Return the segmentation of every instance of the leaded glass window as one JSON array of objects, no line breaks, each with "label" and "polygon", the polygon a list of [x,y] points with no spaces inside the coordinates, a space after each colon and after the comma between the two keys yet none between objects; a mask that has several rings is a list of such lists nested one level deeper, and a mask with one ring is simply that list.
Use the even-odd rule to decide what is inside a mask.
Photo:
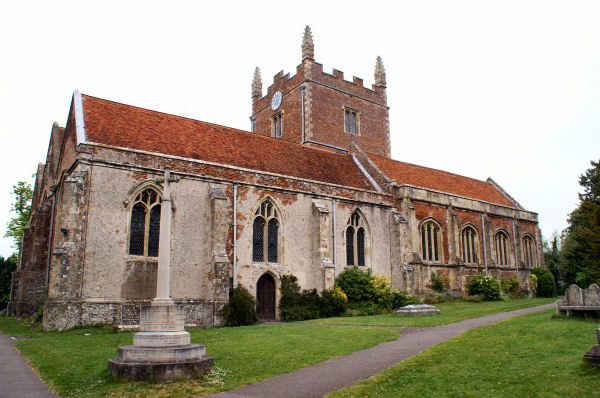
[{"label": "leaded glass window", "polygon": [[440,261],[441,256],[440,252],[441,236],[441,229],[438,224],[432,221],[428,221],[423,223],[421,227],[421,241],[422,257],[424,261]]},{"label": "leaded glass window", "polygon": [[160,225],[161,197],[159,193],[152,188],[147,188],[136,196],[131,209],[129,248],[129,255],[135,255],[153,257],[158,257],[158,252]]},{"label": "leaded glass window", "polygon": [[508,246],[508,236],[504,231],[499,231],[495,236],[496,263],[499,265],[509,265],[508,253],[509,255]]},{"label": "leaded glass window", "polygon": [[358,212],[356,210],[350,217],[346,230],[346,262],[347,266],[360,266],[362,267],[366,265],[365,260],[365,251],[366,229],[364,221]]},{"label": "leaded glass window", "polygon": [[467,264],[477,263],[478,259],[478,245],[477,232],[472,226],[468,226],[462,229],[461,236],[461,254],[463,262]]},{"label": "leaded glass window", "polygon": [[253,262],[262,262],[266,260],[271,263],[277,263],[279,258],[278,252],[279,250],[279,225],[278,214],[273,204],[270,200],[265,200],[256,211],[253,223]]},{"label": "leaded glass window", "polygon": [[530,236],[525,236],[522,241],[523,241],[523,252],[524,262],[527,267],[533,267],[534,265],[534,241],[532,237]]}]

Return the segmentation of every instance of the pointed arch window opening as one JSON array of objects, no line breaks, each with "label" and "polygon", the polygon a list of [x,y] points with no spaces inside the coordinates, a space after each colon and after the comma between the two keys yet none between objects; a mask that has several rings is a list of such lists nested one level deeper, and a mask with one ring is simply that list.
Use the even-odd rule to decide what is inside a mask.
[{"label": "pointed arch window opening", "polygon": [[477,231],[473,227],[467,226],[462,230],[461,235],[461,246],[462,252],[461,254],[463,262],[467,264],[471,264],[478,263],[478,238]]},{"label": "pointed arch window opening", "polygon": [[256,211],[253,226],[253,249],[252,256],[253,262],[265,262],[265,258],[268,263],[278,263],[279,257],[279,237],[280,223],[278,213],[273,204],[269,200],[265,200]]},{"label": "pointed arch window opening", "polygon": [[496,234],[495,239],[496,259],[497,265],[509,265],[508,248],[507,250],[508,242],[508,236],[505,232],[501,231]]},{"label": "pointed arch window opening", "polygon": [[356,266],[363,267],[366,265],[365,258],[366,227],[365,223],[361,216],[355,211],[350,217],[350,219],[346,228],[346,266]]},{"label": "pointed arch window opening", "polygon": [[534,266],[534,252],[533,247],[534,249],[534,243],[533,239],[529,236],[525,236],[523,239],[523,253],[524,259],[523,259],[526,266],[530,268]]},{"label": "pointed arch window opening", "polygon": [[133,255],[151,257],[158,257],[158,252],[160,228],[160,218],[162,197],[157,191],[152,188],[148,188],[136,195],[131,209],[130,224],[129,249],[129,255]]},{"label": "pointed arch window opening", "polygon": [[432,221],[426,221],[421,227],[421,241],[422,257],[424,261],[433,261],[437,262],[440,261],[440,252],[441,228],[437,224]]}]

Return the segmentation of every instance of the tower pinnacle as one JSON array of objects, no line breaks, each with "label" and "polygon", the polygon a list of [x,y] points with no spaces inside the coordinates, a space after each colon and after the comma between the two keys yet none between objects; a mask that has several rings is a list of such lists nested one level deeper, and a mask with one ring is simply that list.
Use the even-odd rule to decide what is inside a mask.
[{"label": "tower pinnacle", "polygon": [[252,84],[252,97],[256,96],[261,97],[262,95],[262,81],[259,67],[257,66],[255,69],[254,76]]},{"label": "tower pinnacle", "polygon": [[385,87],[386,85],[386,75],[382,61],[381,57],[379,55],[376,60],[375,72],[374,73],[375,81],[375,85]]},{"label": "tower pinnacle", "polygon": [[306,59],[310,59],[314,60],[314,45],[311,30],[308,24],[305,28],[304,33],[302,45],[302,62]]}]

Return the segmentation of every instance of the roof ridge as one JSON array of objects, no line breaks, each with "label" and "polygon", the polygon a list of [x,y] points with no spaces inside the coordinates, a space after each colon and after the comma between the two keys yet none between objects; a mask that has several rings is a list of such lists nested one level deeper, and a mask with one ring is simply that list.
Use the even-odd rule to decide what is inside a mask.
[{"label": "roof ridge", "polygon": [[144,111],[156,113],[180,119],[183,119],[202,124],[206,126],[213,126],[228,129],[232,132],[247,134],[253,137],[261,137],[258,139],[266,139],[281,143],[285,145],[294,145],[299,146],[308,150],[323,152],[339,156],[350,156],[350,154],[334,152],[330,150],[305,145],[291,141],[255,133],[245,130],[200,120],[189,117],[172,114],[151,109],[145,108],[139,106],[126,104],[121,102],[110,100],[81,93],[82,97],[90,98],[119,105],[138,109]]}]

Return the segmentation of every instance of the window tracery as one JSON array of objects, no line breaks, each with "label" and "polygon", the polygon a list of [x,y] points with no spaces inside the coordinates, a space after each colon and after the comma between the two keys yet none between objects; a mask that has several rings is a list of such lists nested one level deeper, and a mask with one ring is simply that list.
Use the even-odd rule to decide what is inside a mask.
[{"label": "window tracery", "polygon": [[509,260],[508,253],[509,255],[508,246],[508,234],[503,231],[496,232],[495,239],[496,263],[499,265],[509,265]]},{"label": "window tracery", "polygon": [[441,247],[440,247],[442,239],[441,232],[441,227],[437,223],[432,220],[430,220],[423,223],[421,227],[421,253],[424,261],[441,261]]},{"label": "window tracery", "polygon": [[534,250],[535,246],[534,241],[532,237],[527,235],[522,238],[523,256],[523,260],[526,266],[530,268],[534,266],[535,254],[534,256],[535,251]]},{"label": "window tracery", "polygon": [[462,229],[461,236],[461,256],[464,263],[468,264],[477,263],[478,261],[478,235],[476,229],[471,226],[467,226]]},{"label": "window tracery", "polygon": [[152,188],[146,188],[135,197],[131,208],[130,225],[129,248],[129,254],[134,255],[152,257],[157,257],[159,248],[160,218],[162,197],[159,192]]},{"label": "window tracery", "polygon": [[279,239],[279,232],[280,226],[278,213],[273,203],[269,200],[265,200],[257,209],[254,216],[253,227],[253,244],[252,257],[254,262],[265,262],[278,263]]},{"label": "window tracery", "polygon": [[365,222],[358,212],[356,211],[351,215],[346,228],[346,266],[357,266],[361,267],[365,266],[365,250],[366,228]]}]

